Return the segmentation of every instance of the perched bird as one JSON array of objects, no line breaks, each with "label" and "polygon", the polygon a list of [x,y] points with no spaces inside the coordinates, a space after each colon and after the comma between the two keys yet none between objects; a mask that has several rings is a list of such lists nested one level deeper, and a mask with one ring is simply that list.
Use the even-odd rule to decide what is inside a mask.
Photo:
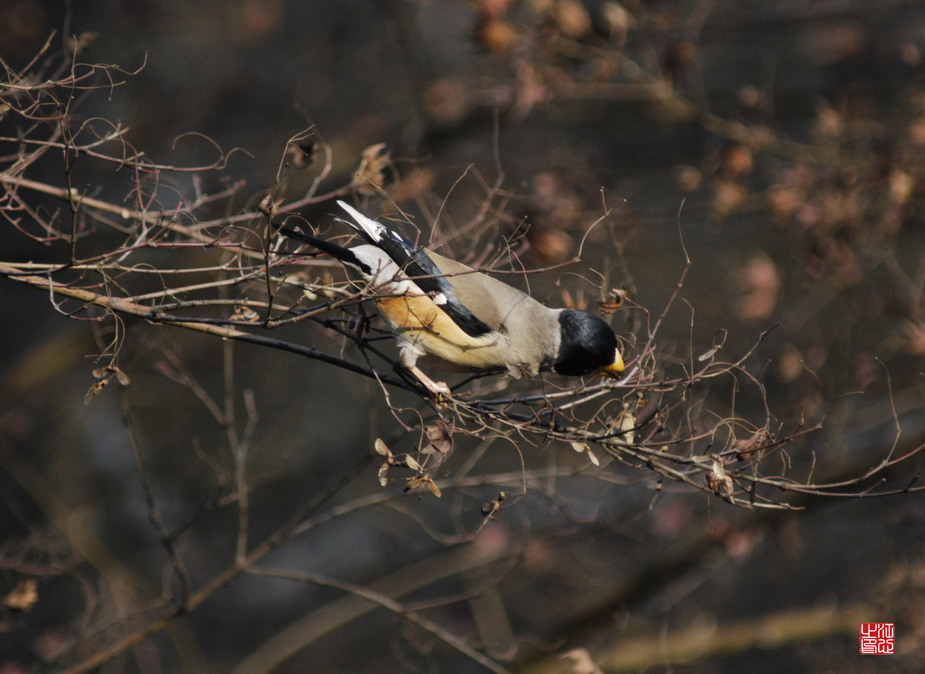
[{"label": "perched bird", "polygon": [[549,308],[517,289],[483,273],[417,245],[395,231],[371,219],[344,202],[337,202],[354,220],[337,219],[353,228],[368,243],[348,249],[282,225],[279,229],[286,236],[310,244],[360,274],[386,322],[397,337],[401,362],[434,395],[450,393],[445,383],[433,381],[417,367],[419,359],[445,371],[478,372],[505,369],[514,377],[548,371],[574,376],[596,373],[616,377],[625,368],[614,332],[603,320],[585,311]]}]

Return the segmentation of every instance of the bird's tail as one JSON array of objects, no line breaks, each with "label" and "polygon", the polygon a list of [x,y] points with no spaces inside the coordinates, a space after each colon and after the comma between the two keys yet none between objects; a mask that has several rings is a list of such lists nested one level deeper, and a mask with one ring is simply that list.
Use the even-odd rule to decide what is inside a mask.
[{"label": "bird's tail", "polygon": [[385,226],[366,216],[345,202],[338,199],[337,203],[353,218],[354,223],[347,220],[339,219],[357,231],[369,242],[375,245],[379,245],[382,241],[383,235],[389,231]]},{"label": "bird's tail", "polygon": [[369,266],[358,258],[356,254],[350,249],[338,245],[326,240],[315,237],[294,229],[290,227],[281,225],[276,227],[279,232],[292,239],[308,244],[329,255],[344,264],[349,265],[359,270],[364,273],[371,273]]}]

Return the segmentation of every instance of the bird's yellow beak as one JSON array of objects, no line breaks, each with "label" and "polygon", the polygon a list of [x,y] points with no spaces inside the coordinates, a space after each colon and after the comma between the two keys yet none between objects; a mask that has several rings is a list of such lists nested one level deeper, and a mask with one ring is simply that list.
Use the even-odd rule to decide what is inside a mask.
[{"label": "bird's yellow beak", "polygon": [[599,370],[598,369],[598,374],[605,376],[616,378],[624,371],[624,364],[621,353],[618,349],[615,355],[615,359],[613,363]]}]

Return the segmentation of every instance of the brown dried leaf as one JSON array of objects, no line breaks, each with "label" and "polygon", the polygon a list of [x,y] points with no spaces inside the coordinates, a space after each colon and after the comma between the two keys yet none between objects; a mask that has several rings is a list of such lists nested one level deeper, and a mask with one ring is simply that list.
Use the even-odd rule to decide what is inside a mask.
[{"label": "brown dried leaf", "polygon": [[442,497],[442,492],[429,475],[425,474],[421,474],[408,479],[407,484],[404,490],[406,492],[419,488],[423,485],[425,487],[436,497],[438,498]]},{"label": "brown dried leaf", "polygon": [[3,605],[14,611],[30,611],[39,599],[37,588],[37,581],[32,578],[27,578],[20,581],[15,588],[6,595],[3,600]]},{"label": "brown dried leaf", "polygon": [[573,449],[578,453],[582,453],[589,450],[589,446],[585,443],[576,441],[571,441],[570,443]]},{"label": "brown dried leaf", "polygon": [[117,380],[120,385],[125,386],[129,385],[131,379],[119,367],[113,366],[113,370],[115,374]]},{"label": "brown dried leaf", "polygon": [[388,457],[393,457],[392,453],[381,438],[376,438],[374,445],[374,450],[380,455]]},{"label": "brown dried leaf", "polygon": [[436,497],[441,498],[442,496],[442,492],[433,480],[429,477],[425,480],[428,490]]},{"label": "brown dried leaf", "polygon": [[102,391],[109,382],[109,379],[101,379],[93,383],[84,398],[84,404],[88,405],[95,396],[102,392]]},{"label": "brown dried leaf", "polygon": [[392,466],[391,462],[387,461],[381,465],[378,474],[378,479],[380,483],[383,487],[387,486],[389,480],[388,475],[389,470]]},{"label": "brown dried leaf", "polygon": [[634,413],[627,407],[621,415],[619,422],[619,429],[622,433],[622,439],[629,444],[633,443],[635,439],[635,431],[636,421]]},{"label": "brown dried leaf", "polygon": [[353,179],[352,184],[360,194],[371,196],[376,194],[385,185],[386,177],[386,171],[391,164],[391,155],[385,143],[378,143],[363,149],[361,161]]},{"label": "brown dried leaf", "polygon": [[481,509],[482,515],[488,519],[494,519],[499,512],[505,499],[507,498],[507,493],[503,491],[500,491],[497,497],[491,501],[483,503]]},{"label": "brown dried leaf", "polygon": [[628,293],[625,289],[612,288],[610,292],[610,298],[602,302],[598,302],[600,309],[605,313],[613,313],[620,309],[625,302],[625,299]]},{"label": "brown dried leaf", "polygon": [[503,491],[500,491],[497,497],[491,501],[482,503],[481,510],[483,520],[480,529],[486,525],[490,521],[496,519],[499,515],[504,501],[507,497],[507,493]]},{"label": "brown dried leaf", "polygon": [[290,143],[286,149],[286,160],[289,166],[296,169],[303,169],[311,166],[314,162],[319,147],[318,143],[313,140],[308,139],[300,142]]},{"label": "brown dried leaf", "polygon": [[452,449],[452,437],[447,433],[444,425],[438,422],[438,424],[425,427],[425,432],[427,436],[429,443],[422,452],[427,453],[432,453],[435,451],[445,455],[449,453]]},{"label": "brown dried leaf", "polygon": [[593,465],[598,467],[601,465],[599,460],[589,447],[588,447],[586,451],[589,459]]},{"label": "brown dried leaf", "polygon": [[256,322],[261,317],[257,312],[250,308],[245,306],[237,306],[230,317],[231,320],[238,321]]},{"label": "brown dried leaf", "polygon": [[707,476],[707,482],[710,489],[715,495],[731,499],[734,491],[734,485],[732,479],[726,474],[722,464],[719,460],[713,459],[711,470]]}]

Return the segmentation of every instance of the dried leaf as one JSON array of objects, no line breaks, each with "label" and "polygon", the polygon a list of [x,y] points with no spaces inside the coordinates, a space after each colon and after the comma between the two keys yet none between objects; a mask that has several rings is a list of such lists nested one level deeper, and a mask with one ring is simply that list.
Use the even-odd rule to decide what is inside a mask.
[{"label": "dried leaf", "polygon": [[731,499],[734,491],[734,485],[732,479],[725,472],[723,464],[717,459],[713,459],[711,470],[707,477],[707,482],[710,489],[715,495]]},{"label": "dried leaf", "polygon": [[37,583],[35,579],[31,578],[27,578],[20,581],[15,588],[6,595],[3,600],[3,605],[14,611],[29,611],[37,603],[38,599]]},{"label": "dried leaf", "polygon": [[500,491],[497,497],[491,501],[487,502],[483,502],[481,509],[483,516],[489,519],[492,519],[497,516],[501,508],[502,504],[507,497],[507,493],[503,491]]},{"label": "dried leaf", "polygon": [[602,302],[598,302],[600,309],[605,313],[613,313],[620,309],[624,303],[628,292],[624,289],[615,289],[610,290],[610,298]]},{"label": "dried leaf", "polygon": [[418,488],[424,485],[435,497],[439,498],[442,496],[442,492],[429,475],[425,474],[421,474],[408,479],[404,492],[407,492]]},{"label": "dried leaf", "polygon": [[361,161],[352,181],[353,185],[360,194],[369,195],[374,195],[385,185],[386,177],[385,172],[391,164],[391,156],[385,143],[379,143],[370,146],[363,150]]},{"label": "dried leaf", "polygon": [[311,166],[314,162],[319,146],[314,140],[307,139],[296,143],[290,143],[286,149],[286,159],[289,166],[296,169],[303,169]]},{"label": "dried leaf", "polygon": [[84,398],[84,404],[88,405],[95,396],[102,392],[102,391],[109,382],[109,379],[100,379],[91,386]]},{"label": "dried leaf", "polygon": [[374,444],[374,448],[377,453],[383,456],[392,457],[392,453],[381,438],[376,438]]},{"label": "dried leaf", "polygon": [[129,385],[130,379],[126,373],[119,368],[114,366],[115,375],[119,384],[123,386]]},{"label": "dried leaf", "polygon": [[273,201],[270,195],[266,195],[256,204],[256,210],[265,216],[271,218],[278,213],[280,203]]},{"label": "dried leaf", "polygon": [[592,451],[589,445],[586,443],[575,441],[571,441],[570,444],[575,451],[579,453],[587,453],[589,460],[596,466],[600,466],[600,461]]},{"label": "dried leaf", "polygon": [[496,519],[499,515],[504,501],[507,497],[507,493],[503,491],[500,491],[497,497],[491,501],[482,503],[481,512],[483,516],[483,520],[480,529],[486,525],[490,521]]},{"label": "dried leaf", "polygon": [[720,350],[721,346],[715,346],[697,357],[698,362],[702,362],[710,359]]},{"label": "dried leaf", "polygon": [[406,455],[405,462],[407,467],[415,471],[419,472],[423,471],[423,468],[419,462],[414,458],[410,455]]},{"label": "dried leaf", "polygon": [[435,497],[440,498],[442,497],[442,492],[436,484],[432,479],[428,477],[426,481],[426,484],[429,490]]},{"label": "dried leaf", "polygon": [[631,445],[635,441],[635,432],[636,420],[634,415],[627,406],[621,415],[619,422],[619,429],[622,433],[622,439]]},{"label": "dried leaf", "polygon": [[230,315],[231,320],[239,321],[256,322],[261,317],[257,312],[250,308],[245,306],[237,306],[231,316]]},{"label": "dried leaf", "polygon": [[442,422],[437,424],[425,427],[425,432],[427,436],[429,443],[422,452],[427,453],[434,453],[435,451],[445,455],[449,453],[452,449],[452,438],[447,432]]},{"label": "dried leaf", "polygon": [[382,487],[386,487],[389,481],[388,473],[393,464],[388,461],[383,463],[378,472],[378,479]]},{"label": "dried leaf", "polygon": [[581,453],[589,450],[589,446],[585,443],[576,441],[571,441],[570,443],[572,447],[576,452]]},{"label": "dried leaf", "polygon": [[588,457],[592,464],[599,467],[601,462],[599,460],[589,447],[588,447],[586,451]]},{"label": "dried leaf", "polygon": [[321,290],[328,299],[335,299],[337,295],[336,291],[331,287],[334,283],[334,279],[333,275],[329,270],[325,270],[321,276]]},{"label": "dried leaf", "polygon": [[732,448],[740,458],[744,455],[750,454],[761,449],[762,445],[767,439],[767,433],[763,429],[757,431],[751,436],[747,438],[737,440],[733,443]]}]

